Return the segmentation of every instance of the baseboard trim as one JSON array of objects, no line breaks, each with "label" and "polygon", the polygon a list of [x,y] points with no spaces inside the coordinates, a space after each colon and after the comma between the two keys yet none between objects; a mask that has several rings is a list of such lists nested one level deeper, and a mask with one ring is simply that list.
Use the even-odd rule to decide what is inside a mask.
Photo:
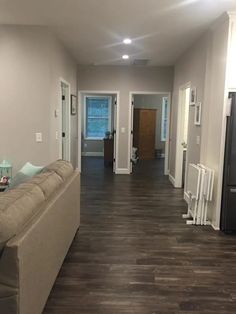
[{"label": "baseboard trim", "polygon": [[169,180],[172,184],[175,188],[175,179],[169,172]]},{"label": "baseboard trim", "polygon": [[97,157],[104,157],[104,152],[82,152],[82,156],[86,156]]},{"label": "baseboard trim", "polygon": [[164,175],[168,176],[169,174],[169,170],[168,168],[167,172],[164,173]]},{"label": "baseboard trim", "polygon": [[129,169],[125,168],[118,168],[115,170],[115,174],[130,174],[130,173]]},{"label": "baseboard trim", "polygon": [[212,228],[216,231],[219,231],[221,229],[213,224],[215,223],[212,223],[210,224]]}]

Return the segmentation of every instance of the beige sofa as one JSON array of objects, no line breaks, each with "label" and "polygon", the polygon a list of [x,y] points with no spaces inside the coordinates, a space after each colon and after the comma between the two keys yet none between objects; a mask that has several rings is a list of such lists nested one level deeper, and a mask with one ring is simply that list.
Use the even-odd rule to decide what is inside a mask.
[{"label": "beige sofa", "polygon": [[14,189],[8,191],[0,194],[0,314],[38,314],[42,312],[52,287],[80,223],[80,176],[78,172],[74,171],[70,163],[63,161],[58,161],[44,168],[43,173],[34,177],[25,183],[21,184]]}]

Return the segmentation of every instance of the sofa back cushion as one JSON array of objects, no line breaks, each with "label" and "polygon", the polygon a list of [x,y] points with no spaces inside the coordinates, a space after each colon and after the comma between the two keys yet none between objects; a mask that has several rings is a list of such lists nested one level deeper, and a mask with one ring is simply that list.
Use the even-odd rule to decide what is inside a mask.
[{"label": "sofa back cushion", "polygon": [[17,188],[3,193],[0,197],[0,252],[7,241],[19,232],[22,228],[38,210],[41,204],[45,201],[45,197],[43,192],[40,187],[34,184],[30,183],[23,183]]},{"label": "sofa back cushion", "polygon": [[56,191],[61,185],[63,182],[62,178],[56,173],[53,171],[49,171],[42,173],[34,177],[29,181],[32,183],[38,185],[44,194],[46,200],[48,199],[50,195]]},{"label": "sofa back cushion", "polygon": [[74,169],[70,162],[63,160],[57,160],[44,168],[43,172],[52,171],[56,172],[62,179],[64,181],[70,176],[72,175]]},{"label": "sofa back cushion", "polygon": [[29,221],[34,214],[41,209],[44,202],[56,191],[57,191],[66,179],[73,174],[73,167],[68,161],[59,160],[44,168],[43,172],[35,176],[25,183],[19,184],[17,187],[0,194],[0,253],[7,241],[18,233]]}]

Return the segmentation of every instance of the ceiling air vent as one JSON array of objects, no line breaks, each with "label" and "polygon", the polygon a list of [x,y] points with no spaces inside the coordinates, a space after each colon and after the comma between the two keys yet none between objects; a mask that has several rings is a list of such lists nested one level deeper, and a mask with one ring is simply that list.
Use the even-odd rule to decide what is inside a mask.
[{"label": "ceiling air vent", "polygon": [[134,59],[133,64],[133,65],[138,66],[146,66],[148,64],[149,60],[147,59]]}]

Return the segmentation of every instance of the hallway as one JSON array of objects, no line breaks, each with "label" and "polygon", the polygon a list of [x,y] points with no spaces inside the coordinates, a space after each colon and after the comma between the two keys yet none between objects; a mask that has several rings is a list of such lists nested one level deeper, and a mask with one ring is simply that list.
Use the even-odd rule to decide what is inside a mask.
[{"label": "hallway", "polygon": [[223,314],[236,312],[236,238],[215,231],[210,227],[201,227],[187,226],[181,216],[187,209],[186,204],[182,198],[183,191],[172,187],[168,179],[161,174],[163,166],[160,162],[139,162],[134,175],[113,175],[112,170],[103,168],[103,159],[87,158],[83,162],[81,205],[81,226],[66,258],[47,303],[44,313],[71,314],[174,314]]}]

